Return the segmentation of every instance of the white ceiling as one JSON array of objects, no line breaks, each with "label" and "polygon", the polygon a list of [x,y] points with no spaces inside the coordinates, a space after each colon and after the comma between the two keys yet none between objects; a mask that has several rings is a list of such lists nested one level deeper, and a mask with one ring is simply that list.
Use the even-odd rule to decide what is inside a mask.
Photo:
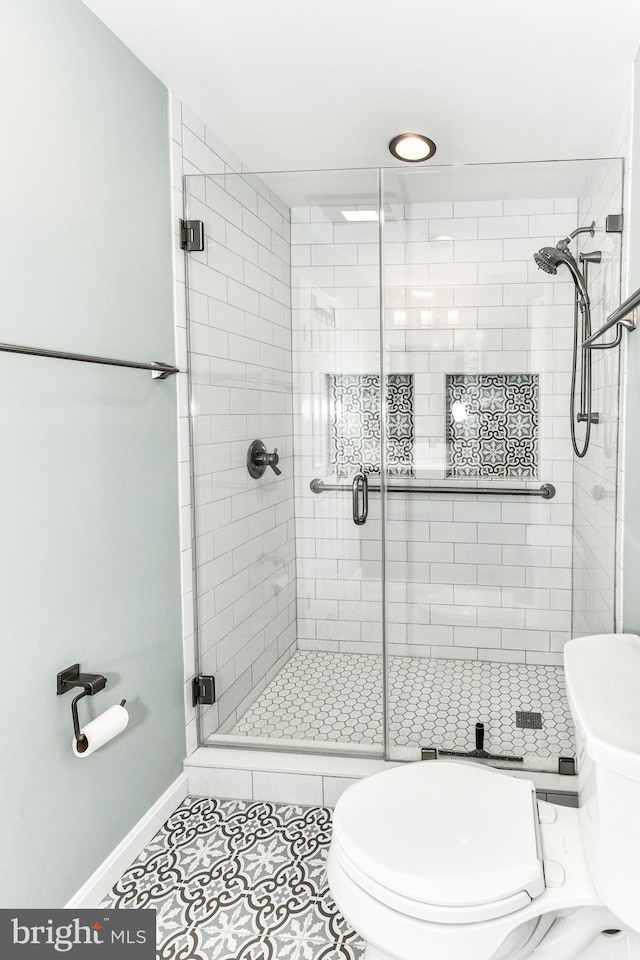
[{"label": "white ceiling", "polygon": [[202,116],[226,145],[253,171],[393,165],[386,145],[393,135],[408,130],[426,133],[437,142],[437,164],[600,156],[631,82],[631,65],[640,44],[640,0],[305,0],[83,0],[163,82]]}]

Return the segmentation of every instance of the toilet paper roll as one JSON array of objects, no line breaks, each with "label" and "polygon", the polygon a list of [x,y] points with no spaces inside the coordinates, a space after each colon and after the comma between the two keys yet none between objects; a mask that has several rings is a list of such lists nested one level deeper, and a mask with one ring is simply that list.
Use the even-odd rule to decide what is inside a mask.
[{"label": "toilet paper roll", "polygon": [[78,742],[73,737],[72,746],[74,755],[80,758],[85,758],[121,733],[127,726],[129,719],[128,711],[122,705],[115,705],[105,711],[81,729],[81,733],[88,743],[86,749],[82,752],[83,739],[80,740],[80,749],[78,749]]}]

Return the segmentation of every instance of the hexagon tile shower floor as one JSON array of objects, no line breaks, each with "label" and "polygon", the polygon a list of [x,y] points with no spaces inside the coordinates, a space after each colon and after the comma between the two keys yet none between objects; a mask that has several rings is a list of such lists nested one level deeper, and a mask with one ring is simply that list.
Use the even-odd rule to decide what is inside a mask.
[{"label": "hexagon tile shower floor", "polygon": [[[574,753],[574,730],[565,695],[561,666],[410,657],[389,657],[390,741],[396,746],[432,746],[452,750],[473,750],[475,722],[485,722],[487,743],[493,753],[525,755],[533,766],[557,769],[557,756]],[[297,652],[228,733],[250,737],[320,741],[378,745],[382,740],[382,658],[378,655],[307,652]],[[517,726],[516,713],[541,713],[541,728]]]}]

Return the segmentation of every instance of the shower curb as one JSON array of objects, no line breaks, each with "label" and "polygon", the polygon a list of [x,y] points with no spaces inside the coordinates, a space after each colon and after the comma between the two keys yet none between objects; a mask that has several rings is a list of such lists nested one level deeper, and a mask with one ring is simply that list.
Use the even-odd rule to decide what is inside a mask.
[{"label": "shower curb", "polygon": [[[189,795],[198,796],[267,801],[311,805],[334,806],[342,792],[358,780],[398,765],[396,761],[385,761],[381,759],[218,747],[200,747],[185,760],[184,769],[187,778]],[[509,775],[531,780],[539,793],[562,794],[576,789],[577,778],[535,771],[497,771]]]}]

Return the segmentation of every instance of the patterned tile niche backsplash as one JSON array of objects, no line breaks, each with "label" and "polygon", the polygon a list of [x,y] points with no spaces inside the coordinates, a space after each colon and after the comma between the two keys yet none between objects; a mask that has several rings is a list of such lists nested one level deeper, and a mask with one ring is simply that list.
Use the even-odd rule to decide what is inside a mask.
[{"label": "patterned tile niche backsplash", "polygon": [[[378,374],[339,375],[329,374],[327,380],[329,407],[329,471],[340,477],[349,477],[361,470],[368,474],[380,474],[380,378]],[[391,476],[414,477],[414,387],[412,374],[388,374],[387,379],[387,474]]]},{"label": "patterned tile niche backsplash", "polygon": [[536,479],[538,470],[538,427],[539,419],[538,374],[496,374],[462,375],[455,374],[446,376],[447,414],[447,477]]}]

